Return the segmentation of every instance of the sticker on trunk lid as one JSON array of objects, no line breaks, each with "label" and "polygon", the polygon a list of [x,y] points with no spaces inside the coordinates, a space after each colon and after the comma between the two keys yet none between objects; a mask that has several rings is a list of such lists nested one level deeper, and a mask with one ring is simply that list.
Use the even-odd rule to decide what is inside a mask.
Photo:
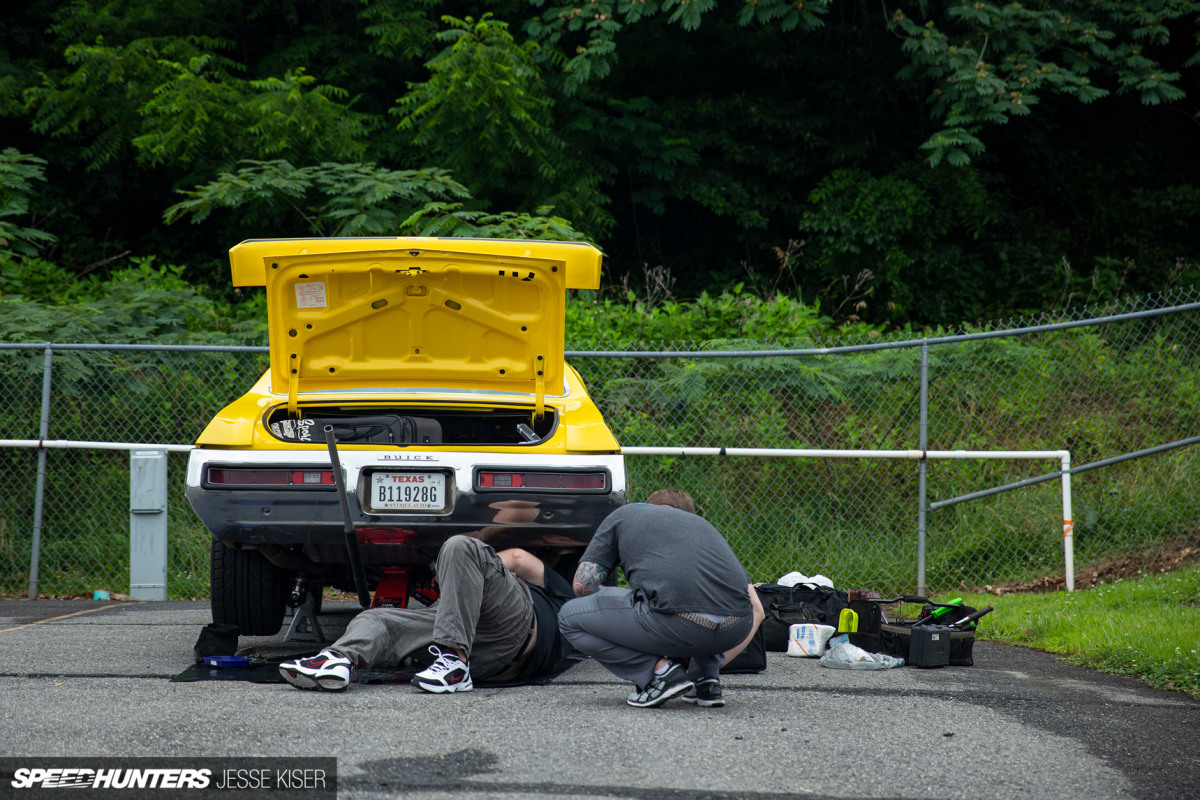
[{"label": "sticker on trunk lid", "polygon": [[306,282],[295,284],[296,304],[297,309],[310,308],[327,308],[326,287],[324,282]]}]

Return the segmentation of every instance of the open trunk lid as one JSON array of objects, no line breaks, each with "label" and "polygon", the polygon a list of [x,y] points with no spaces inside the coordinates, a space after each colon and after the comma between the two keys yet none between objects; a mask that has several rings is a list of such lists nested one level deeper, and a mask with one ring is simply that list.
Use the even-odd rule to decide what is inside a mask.
[{"label": "open trunk lid", "polygon": [[264,285],[267,291],[272,390],[289,394],[289,409],[295,412],[297,392],[403,386],[500,391],[533,395],[539,413],[547,387],[560,394],[564,381],[564,316],[566,288],[598,288],[601,253],[588,244],[538,241],[400,237],[366,238],[250,240],[230,250],[235,285]]}]

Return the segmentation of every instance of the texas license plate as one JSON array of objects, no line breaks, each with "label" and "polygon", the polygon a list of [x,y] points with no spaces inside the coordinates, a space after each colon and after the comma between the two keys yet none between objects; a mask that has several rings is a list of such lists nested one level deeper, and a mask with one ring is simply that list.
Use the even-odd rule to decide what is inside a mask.
[{"label": "texas license plate", "polygon": [[388,471],[384,472],[373,472],[370,476],[368,507],[372,510],[385,511],[440,511],[446,507],[446,475],[439,472]]}]

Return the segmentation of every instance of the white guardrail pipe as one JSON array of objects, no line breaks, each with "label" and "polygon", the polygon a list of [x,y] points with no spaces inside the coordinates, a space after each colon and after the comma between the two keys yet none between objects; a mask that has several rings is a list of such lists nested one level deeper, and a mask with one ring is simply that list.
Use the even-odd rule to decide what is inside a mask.
[{"label": "white guardrail pipe", "polygon": [[633,455],[730,456],[780,458],[870,458],[920,460],[924,459],[947,460],[1040,460],[1051,459],[1059,461],[1061,467],[1062,507],[1065,587],[1068,592],[1074,591],[1073,560],[1073,529],[1071,499],[1071,464],[1069,450],[996,451],[953,450],[949,451],[929,450],[857,450],[711,447],[623,447],[622,454]]},{"label": "white guardrail pipe", "polygon": [[72,440],[0,439],[0,447],[16,447],[50,449],[82,449],[105,450],[160,450],[172,452],[189,452],[194,449],[194,445],[179,445],[113,442],[83,441]]},{"label": "white guardrail pipe", "polygon": [[[1073,591],[1073,528],[1071,504],[1070,454],[1067,450],[1028,451],[918,450],[859,450],[713,447],[624,447],[621,452],[626,455],[659,455],[788,458],[821,458],[934,460],[1033,460],[1054,459],[1061,463],[1062,508],[1065,578],[1066,591]],[[0,447],[18,447],[48,449],[79,449],[128,450],[153,449],[171,452],[187,452],[193,449],[193,445],[178,445],[60,440],[0,439]]]}]

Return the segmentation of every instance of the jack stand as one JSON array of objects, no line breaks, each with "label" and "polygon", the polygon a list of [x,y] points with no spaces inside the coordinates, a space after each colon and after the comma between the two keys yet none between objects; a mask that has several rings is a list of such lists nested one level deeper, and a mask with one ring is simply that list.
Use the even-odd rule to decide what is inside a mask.
[{"label": "jack stand", "polygon": [[291,624],[284,638],[285,641],[309,641],[323,643],[327,641],[321,628],[315,612],[316,596],[311,589],[306,589],[304,596],[304,601],[295,608]]}]

